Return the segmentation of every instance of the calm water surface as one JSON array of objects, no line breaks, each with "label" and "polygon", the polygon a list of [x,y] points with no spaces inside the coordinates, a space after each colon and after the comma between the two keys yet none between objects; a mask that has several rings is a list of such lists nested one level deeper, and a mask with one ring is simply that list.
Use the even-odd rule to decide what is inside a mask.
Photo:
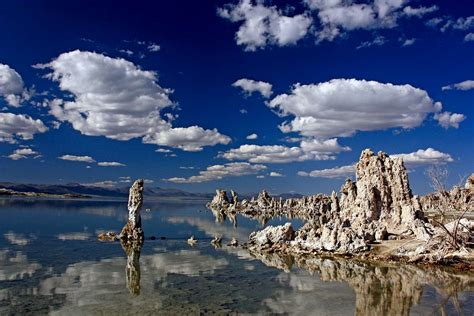
[{"label": "calm water surface", "polygon": [[[126,220],[126,201],[90,201],[0,199],[0,314],[106,315],[137,314],[286,314],[309,315],[457,315],[474,315],[474,275],[439,269],[423,269],[414,266],[381,264],[372,265],[346,260],[335,260],[324,258],[310,258],[306,260],[251,254],[241,248],[223,247],[215,249],[209,242],[215,234],[223,235],[225,242],[234,237],[243,243],[251,232],[262,227],[263,223],[240,217],[218,223],[212,213],[204,208],[203,203],[145,203],[142,221],[146,236],[156,236],[157,240],[147,240],[141,249],[124,251],[119,243],[103,243],[96,241],[96,235],[103,231],[120,231]],[[185,241],[192,234],[200,241],[192,248]],[[266,224],[279,224],[289,220],[275,218]],[[293,220],[295,227],[302,224]]]}]

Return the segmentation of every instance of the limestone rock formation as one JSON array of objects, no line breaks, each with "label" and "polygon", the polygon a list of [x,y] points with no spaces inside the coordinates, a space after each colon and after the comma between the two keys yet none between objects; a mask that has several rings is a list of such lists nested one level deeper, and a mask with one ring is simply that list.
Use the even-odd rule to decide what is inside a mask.
[{"label": "limestone rock formation", "polygon": [[140,213],[143,203],[144,181],[140,179],[135,181],[129,191],[128,210],[128,220],[126,224],[123,228],[119,237],[123,240],[143,240],[144,234],[141,225],[141,218]]},{"label": "limestone rock formation", "polygon": [[413,234],[420,239],[427,240],[430,236],[431,227],[427,225],[417,200],[412,194],[409,184],[407,173],[401,158],[391,158],[386,154],[380,151],[376,156],[370,149],[366,149],[362,153],[356,167],[356,174],[357,180],[355,185],[347,181],[341,190],[342,195],[341,200],[341,217],[350,220],[353,227],[370,223],[374,223],[378,226],[386,229],[389,233],[399,235],[405,233]]},{"label": "limestone rock formation", "polygon": [[[392,158],[382,152],[374,154],[369,148],[362,152],[355,169],[357,182],[347,179],[341,188],[339,197],[334,191],[330,196],[321,194],[283,201],[272,197],[265,191],[259,194],[257,199],[238,201],[234,191],[232,201],[228,200],[225,191],[218,190],[216,196],[208,206],[215,214],[217,209],[221,217],[231,214],[235,217],[236,213],[266,221],[275,216],[298,217],[308,222],[295,233],[290,223],[275,227],[268,227],[261,231],[252,233],[247,244],[249,250],[255,252],[262,251],[286,253],[286,254],[327,252],[345,254],[354,254],[368,251],[372,242],[390,239],[414,239],[422,243],[430,240],[435,236],[441,238],[446,228],[433,226],[424,215],[419,199],[412,194],[403,161],[399,158]],[[466,197],[473,187],[474,176],[470,176],[465,189],[451,193],[457,197]],[[471,230],[464,231],[465,240],[469,241]],[[435,248],[425,247],[425,253],[437,252]],[[473,226],[470,221],[464,225]]]}]

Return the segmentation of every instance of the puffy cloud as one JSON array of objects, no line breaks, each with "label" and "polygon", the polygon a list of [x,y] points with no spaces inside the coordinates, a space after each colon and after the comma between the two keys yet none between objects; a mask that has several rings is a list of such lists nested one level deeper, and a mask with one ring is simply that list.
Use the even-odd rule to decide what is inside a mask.
[{"label": "puffy cloud", "polygon": [[169,153],[173,152],[169,149],[163,148],[159,148],[155,150],[155,152],[164,153]]},{"label": "puffy cloud", "polygon": [[135,53],[134,52],[128,49],[121,49],[118,51],[129,56],[131,56]]},{"label": "puffy cloud", "polygon": [[34,134],[46,132],[48,129],[40,119],[33,120],[30,116],[21,114],[4,113],[0,113],[0,142],[16,143],[16,136],[24,140],[29,140],[33,139]]},{"label": "puffy cloud", "polygon": [[159,45],[155,43],[150,43],[147,47],[150,52],[156,52],[160,51],[161,48],[160,45]]},{"label": "puffy cloud", "polygon": [[404,47],[413,45],[416,41],[416,39],[414,38],[410,38],[412,39],[405,39],[403,42],[402,46]]},{"label": "puffy cloud", "polygon": [[448,20],[447,25],[446,23],[445,28],[450,28],[450,27],[457,30],[468,30],[474,28],[474,16],[464,17],[459,18],[456,20]]},{"label": "puffy cloud", "polygon": [[82,162],[89,163],[94,163],[95,161],[92,157],[88,156],[80,156],[66,154],[57,158],[62,160],[69,161]]},{"label": "puffy cloud", "polygon": [[269,176],[272,177],[284,177],[284,175],[280,174],[282,173],[274,172],[273,171],[269,173]]},{"label": "puffy cloud", "polygon": [[351,31],[359,29],[372,30],[372,29],[391,28],[395,27],[405,0],[377,0],[366,3],[354,3],[353,1],[331,0],[305,0],[305,2],[310,9],[318,12],[318,16],[322,27],[317,33],[318,41],[328,40],[331,41],[340,35],[345,31]]},{"label": "puffy cloud", "polygon": [[307,137],[327,138],[336,136],[347,137],[354,135],[358,131],[372,131],[400,127],[406,129],[418,127],[426,118],[429,114],[440,112],[442,108],[441,103],[432,101],[427,92],[409,85],[397,85],[372,81],[349,79],[334,79],[327,82],[305,85],[295,84],[290,94],[282,94],[275,97],[267,104],[270,108],[279,110],[281,116],[294,115],[293,121],[283,123],[280,128],[284,133],[298,132]]},{"label": "puffy cloud", "polygon": [[62,122],[70,122],[75,129],[86,135],[93,136],[103,136],[117,140],[128,140],[133,138],[142,137],[144,142],[180,148],[185,150],[198,151],[203,146],[210,146],[218,144],[226,144],[231,140],[226,136],[222,135],[216,130],[205,130],[197,126],[173,129],[170,120],[161,119],[160,110],[174,105],[168,97],[172,90],[163,88],[157,84],[157,74],[152,71],[142,70],[133,63],[121,58],[113,58],[97,53],[75,50],[60,55],[47,64],[39,64],[34,67],[53,70],[45,76],[58,83],[61,90],[73,93],[73,100],[54,99],[49,103],[50,113]]},{"label": "puffy cloud", "polygon": [[428,148],[426,149],[421,149],[415,152],[409,153],[403,154],[405,153],[399,154],[391,155],[391,157],[395,157],[402,158],[404,162],[405,166],[411,168],[421,166],[443,164],[454,161],[449,154],[438,151],[432,148]]},{"label": "puffy cloud", "polygon": [[468,33],[464,38],[465,43],[466,42],[470,41],[474,41],[474,33],[470,32],[472,33]]},{"label": "puffy cloud", "polygon": [[219,155],[222,158],[230,160],[244,160],[253,163],[287,163],[296,161],[319,160],[331,160],[335,159],[334,154],[351,150],[348,146],[343,147],[339,145],[337,139],[320,140],[313,138],[306,138],[301,140],[300,146],[289,147],[280,145],[242,145],[238,148],[231,149]]},{"label": "puffy cloud", "polygon": [[362,42],[359,46],[356,47],[356,49],[367,48],[373,46],[379,46],[383,45],[387,42],[384,36],[377,36],[376,38],[371,41]]},{"label": "puffy cloud", "polygon": [[245,46],[245,51],[254,51],[259,48],[263,48],[267,45],[273,45],[284,46],[294,44],[306,35],[309,31],[310,26],[312,22],[312,18],[306,14],[302,14],[291,16],[286,16],[274,6],[266,6],[259,0],[255,5],[253,0],[240,0],[237,5],[232,4],[228,4],[217,10],[218,15],[233,22],[242,22],[235,36],[237,44]]},{"label": "puffy cloud", "polygon": [[22,101],[27,94],[27,92],[24,88],[24,83],[21,77],[18,72],[17,72],[6,64],[0,64],[0,94],[10,106],[19,107]]},{"label": "puffy cloud", "polygon": [[452,89],[458,90],[462,90],[464,91],[474,89],[474,80],[466,80],[458,83],[445,86],[442,87],[442,90],[454,90]]},{"label": "puffy cloud", "polygon": [[190,127],[181,127],[168,129],[152,135],[148,135],[143,138],[143,143],[148,143],[179,148],[185,151],[201,151],[203,146],[213,146],[219,144],[227,144],[231,141],[229,137],[221,134],[216,129],[206,130],[198,126],[192,126]]},{"label": "puffy cloud", "polygon": [[263,97],[268,98],[270,97],[273,92],[272,91],[272,85],[269,83],[261,81],[256,81],[251,79],[247,79],[243,78],[236,81],[231,85],[234,87],[238,87],[242,89],[247,95],[251,95],[254,92],[259,92]]},{"label": "puffy cloud", "polygon": [[125,166],[127,165],[117,162],[98,162],[97,164],[98,166],[107,167],[120,167]]},{"label": "puffy cloud", "polygon": [[445,32],[448,30],[455,30],[466,31],[474,28],[474,16],[470,16],[468,17],[463,17],[456,19],[449,17],[439,17],[431,19],[425,23],[432,28],[439,28],[440,32]]},{"label": "puffy cloud", "polygon": [[256,174],[260,171],[266,169],[266,166],[258,164],[251,164],[244,162],[236,162],[232,163],[228,163],[223,165],[214,165],[207,167],[207,169],[203,171],[200,171],[198,175],[192,176],[188,178],[176,177],[170,178],[166,181],[177,183],[198,183],[210,181],[218,180],[222,179],[226,177],[233,177],[249,175]]},{"label": "puffy cloud", "polygon": [[247,140],[254,140],[258,138],[258,135],[254,133],[253,133],[251,134],[250,134],[247,136],[246,137]]},{"label": "puffy cloud", "polygon": [[422,17],[427,14],[437,11],[439,8],[438,6],[434,5],[433,6],[427,7],[422,6],[417,8],[414,8],[410,6],[405,7],[403,10],[404,14],[410,17]]},{"label": "puffy cloud", "polygon": [[447,112],[441,112],[435,114],[434,118],[438,121],[439,125],[446,129],[450,128],[451,127],[455,128],[459,128],[459,123],[465,120],[466,116],[462,114]]},{"label": "puffy cloud", "polygon": [[324,140],[319,140],[312,138],[308,138],[301,141],[300,146],[303,151],[307,152],[323,154],[330,154],[344,152],[351,151],[351,148],[347,146],[341,146],[336,138]]},{"label": "puffy cloud", "polygon": [[310,172],[299,171],[297,174],[300,176],[318,177],[323,178],[344,178],[352,176],[355,174],[355,166],[353,165],[348,165],[346,166],[337,167],[319,170],[314,170]]},{"label": "puffy cloud", "polygon": [[30,148],[26,147],[17,149],[11,154],[7,157],[13,160],[17,160],[24,159],[29,158],[27,157],[32,156],[38,157],[40,156],[38,152],[35,151]]}]

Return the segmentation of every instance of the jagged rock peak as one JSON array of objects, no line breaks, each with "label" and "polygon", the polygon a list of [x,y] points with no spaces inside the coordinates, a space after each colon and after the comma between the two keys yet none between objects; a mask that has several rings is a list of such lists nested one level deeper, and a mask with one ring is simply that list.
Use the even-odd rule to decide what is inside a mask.
[{"label": "jagged rock peak", "polygon": [[[409,184],[407,172],[401,158],[393,158],[383,152],[379,152],[376,156],[371,149],[365,149],[361,154],[359,162],[356,165],[356,192],[355,207],[346,204],[344,205],[351,208],[351,213],[363,220],[368,221],[379,220],[387,222],[392,225],[397,225],[403,222],[408,222],[415,218],[415,210],[412,193]],[[343,191],[354,191],[350,182],[346,182]]]},{"label": "jagged rock peak", "polygon": [[474,173],[473,173],[467,178],[465,186],[465,189],[469,190],[473,190],[474,192]]}]

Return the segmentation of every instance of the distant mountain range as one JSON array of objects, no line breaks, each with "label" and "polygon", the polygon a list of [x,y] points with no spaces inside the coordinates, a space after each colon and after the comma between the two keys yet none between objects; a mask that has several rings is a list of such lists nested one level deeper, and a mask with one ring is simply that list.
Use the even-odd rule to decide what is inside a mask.
[{"label": "distant mountain range", "polygon": [[[0,182],[0,189],[4,189],[16,192],[27,193],[33,193],[47,195],[54,195],[72,197],[98,197],[121,198],[128,198],[129,187],[106,187],[92,186],[75,183],[63,184],[29,184],[6,182]],[[144,198],[161,199],[178,199],[201,200],[211,200],[215,193],[193,193],[173,188],[145,187]],[[290,193],[280,194],[283,199],[299,197],[303,195]],[[247,194],[239,195],[240,199],[247,198],[259,195],[257,193],[253,194]]]},{"label": "distant mountain range", "polygon": [[[0,182],[0,188],[23,193],[27,192],[50,195],[67,195],[65,196],[78,195],[92,197],[127,198],[128,197],[129,187],[104,187],[83,185],[78,183],[60,184],[28,184],[5,182]],[[168,189],[156,187],[152,188],[145,188],[145,197],[152,198],[170,198],[193,199],[211,199],[214,194],[208,193],[192,193],[176,189]]]}]

